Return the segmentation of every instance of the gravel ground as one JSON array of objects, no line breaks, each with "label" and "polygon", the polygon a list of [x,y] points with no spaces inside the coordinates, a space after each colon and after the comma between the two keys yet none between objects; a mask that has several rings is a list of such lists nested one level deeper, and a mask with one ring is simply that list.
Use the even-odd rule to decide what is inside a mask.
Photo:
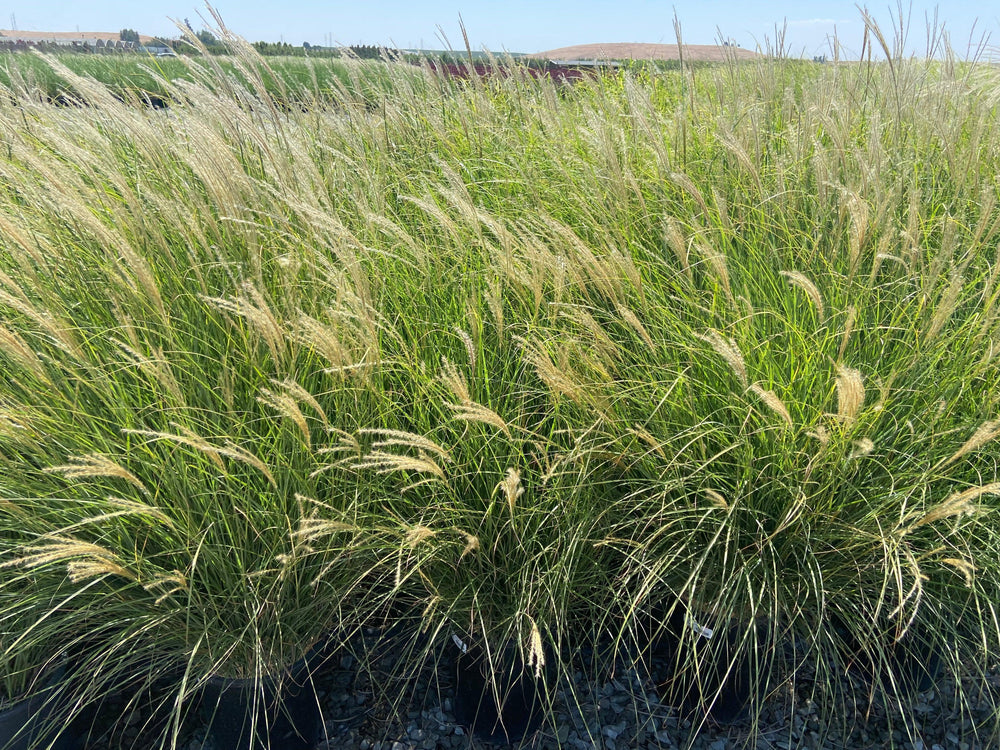
[{"label": "gravel ground", "polygon": [[[857,696],[855,709],[835,725],[824,725],[812,696],[816,690],[808,666],[798,668],[796,682],[786,679],[770,691],[759,716],[723,726],[701,719],[693,720],[660,703],[651,680],[619,662],[601,671],[604,677],[596,684],[585,679],[582,668],[556,684],[553,719],[515,746],[537,750],[656,750],[725,750],[740,748],[767,750],[802,748],[832,750],[898,747],[907,750],[963,750],[999,748],[996,708],[1000,694],[1000,669],[993,669],[985,681],[962,677],[967,704],[960,705],[955,677],[943,673],[934,688],[914,695],[905,705],[894,704],[875,694],[859,676],[847,673],[842,676],[844,694]],[[449,750],[511,747],[477,741],[455,718],[451,649],[446,647],[436,662],[403,680],[395,668],[399,650],[385,644],[377,632],[369,631],[354,643],[356,653],[369,655],[363,661],[347,653],[335,657],[316,679],[325,721],[325,738],[315,750]],[[111,750],[154,746],[146,717],[135,715],[117,723],[117,729],[87,743],[86,750]],[[179,746],[184,750],[217,750],[200,717],[194,714],[182,731]]]}]

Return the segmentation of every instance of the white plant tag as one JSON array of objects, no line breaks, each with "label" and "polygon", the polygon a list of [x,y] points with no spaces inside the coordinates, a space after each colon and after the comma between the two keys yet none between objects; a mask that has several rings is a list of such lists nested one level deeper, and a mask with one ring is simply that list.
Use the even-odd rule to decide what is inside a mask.
[{"label": "white plant tag", "polygon": [[454,633],[451,637],[453,641],[463,654],[466,654],[468,650],[468,646]]},{"label": "white plant tag", "polygon": [[689,613],[687,617],[688,624],[695,633],[700,637],[711,639],[714,634],[714,630],[697,622]]}]

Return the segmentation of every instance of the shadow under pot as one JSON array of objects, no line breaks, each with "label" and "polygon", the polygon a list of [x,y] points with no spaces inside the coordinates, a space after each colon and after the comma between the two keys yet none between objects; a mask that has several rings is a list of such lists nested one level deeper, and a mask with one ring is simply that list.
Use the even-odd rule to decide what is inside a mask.
[{"label": "shadow under pot", "polygon": [[547,694],[554,686],[551,652],[545,649],[545,665],[541,675],[536,675],[535,667],[526,665],[515,642],[509,642],[489,655],[477,644],[467,642],[453,635],[455,692],[454,711],[458,723],[466,727],[476,739],[485,742],[515,744],[540,728],[544,716]]},{"label": "shadow under pot", "polygon": [[734,623],[711,627],[693,616],[679,601],[672,610],[653,617],[653,621],[659,620],[647,653],[647,664],[661,701],[687,714],[702,712],[717,724],[730,724],[747,718],[752,699],[763,695],[773,659],[766,623],[759,620],[749,623]]},{"label": "shadow under pot", "polygon": [[315,666],[307,657],[279,675],[270,675],[258,680],[252,678],[240,679],[212,676],[202,689],[201,708],[216,750],[308,750],[320,741],[323,728],[322,714],[314,681]]}]

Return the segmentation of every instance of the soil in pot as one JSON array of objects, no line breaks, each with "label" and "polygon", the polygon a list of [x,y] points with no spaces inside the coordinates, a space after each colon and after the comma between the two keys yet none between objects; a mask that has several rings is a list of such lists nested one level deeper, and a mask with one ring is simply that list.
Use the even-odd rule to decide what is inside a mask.
[{"label": "soil in pot", "polygon": [[[544,716],[546,700],[546,689],[552,690],[554,680],[551,668],[536,678],[535,669],[525,664],[515,643],[508,642],[492,654],[491,660],[482,647],[453,635],[455,692],[454,710],[457,721],[468,729],[476,739],[485,742],[515,744],[540,727]],[[551,654],[546,654],[546,665],[552,666]]]}]

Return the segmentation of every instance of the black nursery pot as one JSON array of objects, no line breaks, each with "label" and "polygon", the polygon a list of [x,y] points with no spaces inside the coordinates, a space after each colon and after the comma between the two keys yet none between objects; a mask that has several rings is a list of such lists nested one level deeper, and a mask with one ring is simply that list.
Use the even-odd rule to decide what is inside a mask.
[{"label": "black nursery pot", "polygon": [[265,677],[261,680],[211,677],[202,690],[201,706],[217,750],[309,750],[321,739],[323,721],[313,677],[319,666],[329,655],[314,649],[311,654],[280,675]]},{"label": "black nursery pot", "polygon": [[81,740],[72,729],[67,727],[60,716],[61,694],[57,687],[49,687],[22,699],[0,710],[0,750],[30,750],[34,748],[49,748],[53,750],[77,750],[81,745]]},{"label": "black nursery pot", "polygon": [[840,617],[832,616],[830,623],[833,633],[837,636],[843,659],[852,672],[869,681],[881,680],[883,684],[894,683],[899,694],[903,697],[912,697],[915,692],[922,692],[931,688],[942,674],[944,668],[939,644],[930,636],[927,625],[919,621],[914,623],[904,637],[887,648],[885,661],[876,662]]},{"label": "black nursery pot", "polygon": [[[729,724],[746,718],[752,696],[760,694],[769,674],[773,657],[772,650],[768,644],[766,623],[760,620],[750,623],[731,623],[724,627],[709,628],[692,617],[683,603],[678,602],[669,615],[665,610],[650,617],[652,637],[646,649],[646,661],[661,701],[687,714],[704,711],[708,718],[719,724]],[[766,647],[754,657],[752,641],[744,642],[747,629],[755,628],[758,642]]]},{"label": "black nursery pot", "polygon": [[483,649],[476,644],[462,643],[456,638],[453,645],[456,654],[454,664],[455,691],[454,710],[457,721],[469,729],[475,738],[485,742],[513,744],[519,742],[527,735],[536,731],[541,725],[544,715],[546,692],[554,687],[551,652],[545,651],[546,668],[542,675],[536,678],[534,668],[525,664],[515,643],[509,642],[493,654],[492,664]]}]

